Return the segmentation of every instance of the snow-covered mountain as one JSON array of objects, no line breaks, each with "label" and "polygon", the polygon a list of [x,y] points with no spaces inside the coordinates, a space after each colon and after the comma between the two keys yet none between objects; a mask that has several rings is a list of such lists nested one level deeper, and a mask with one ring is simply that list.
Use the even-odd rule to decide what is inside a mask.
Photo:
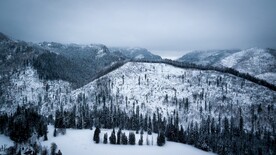
[{"label": "snow-covered mountain", "polygon": [[184,62],[188,62],[203,65],[211,65],[220,67],[221,66],[232,68],[239,71],[243,73],[249,73],[249,74],[265,80],[271,83],[276,84],[276,50],[272,49],[250,48],[245,50],[230,50],[208,51],[196,51],[189,53],[178,59],[178,61]]},{"label": "snow-covered mountain", "polygon": [[8,96],[11,95],[7,91],[8,87],[11,83],[11,79],[14,74],[18,74],[19,72],[18,71],[27,66],[31,64],[37,57],[43,53],[47,53],[48,52],[44,49],[36,46],[30,46],[28,43],[11,39],[3,34],[0,33],[0,39],[1,37],[0,44],[0,99],[2,104],[4,104],[9,100],[5,100],[10,97]]},{"label": "snow-covered mountain", "polygon": [[59,109],[61,105],[66,110],[72,109],[75,106],[81,106],[79,102],[79,96],[85,96],[85,102],[92,111],[96,107],[100,110],[103,104],[98,104],[98,100],[104,101],[106,105],[112,104],[121,109],[130,113],[134,107],[140,107],[143,115],[151,115],[157,111],[164,117],[169,117],[177,110],[180,117],[181,124],[187,127],[190,122],[200,122],[202,117],[212,116],[216,121],[219,117],[238,118],[240,114],[240,107],[245,121],[245,129],[251,130],[251,110],[258,107],[262,109],[258,113],[257,120],[266,128],[272,130],[274,123],[268,120],[276,120],[276,114],[267,108],[273,106],[276,100],[276,92],[259,85],[231,75],[213,71],[204,71],[192,69],[184,69],[161,63],[128,62],[123,66],[76,90],[72,90],[69,83],[64,81],[49,81],[39,80],[37,72],[32,67],[28,67],[21,71],[13,75],[11,80],[12,84],[9,88],[9,104],[5,104],[1,106],[1,111],[13,110],[15,106],[19,105],[35,106],[39,107],[44,115],[54,114],[55,109]]},{"label": "snow-covered mountain", "polygon": [[241,51],[233,54],[221,60],[219,63],[223,66],[236,69],[237,70],[244,73],[248,73],[262,79],[266,80],[271,83],[276,84],[276,50],[270,49],[252,48],[250,49],[243,50]]},{"label": "snow-covered mountain", "polygon": [[[72,82],[76,83],[76,87],[80,87],[90,82],[94,77],[99,72],[103,69],[112,65],[113,64],[124,60],[124,58],[115,55],[109,52],[109,49],[105,45],[97,44],[84,45],[72,44],[63,44],[52,42],[44,42],[39,44],[39,46],[50,51],[51,52],[55,53],[69,61],[69,62],[65,61],[64,63],[59,66],[60,70],[56,70],[56,74],[59,74],[64,68],[68,68],[68,75],[69,79],[66,77],[63,78],[63,80],[68,80]],[[70,63],[72,65],[66,65]]]},{"label": "snow-covered mountain", "polygon": [[[165,117],[169,117],[175,110],[179,111],[183,125],[187,124],[191,121],[199,121],[202,115],[210,115],[216,119],[220,114],[226,117],[234,116],[238,116],[238,108],[242,108],[248,126],[250,126],[248,114],[252,105],[259,106],[264,109],[259,116],[263,124],[268,128],[272,128],[271,122],[266,121],[267,114],[267,107],[275,103],[275,92],[257,84],[232,75],[214,71],[178,68],[167,64],[158,63],[129,62],[121,67],[111,69],[109,73],[91,82],[74,90],[74,82],[70,81],[74,76],[76,80],[82,78],[86,70],[78,71],[81,67],[86,68],[93,67],[89,63],[95,64],[111,57],[108,49],[102,45],[65,45],[57,43],[44,43],[36,45],[13,41],[5,37],[0,37],[5,39],[1,42],[2,57],[1,62],[2,71],[1,76],[1,96],[3,103],[1,107],[1,111],[14,110],[16,105],[22,105],[37,106],[44,115],[54,114],[54,111],[62,106],[66,109],[69,109],[79,105],[78,99],[80,95],[84,95],[88,106],[92,109],[95,106],[99,96],[104,97],[107,104],[115,103],[120,108],[131,112],[131,108],[138,106],[143,109],[143,113],[151,115],[152,113],[157,111]],[[238,52],[227,57],[222,60],[223,65],[230,67],[237,66],[236,60],[241,63],[241,57],[254,49],[242,52]],[[113,65],[114,59],[108,60],[98,66]],[[18,65],[9,65],[15,66],[4,72],[7,65],[13,63]],[[189,105],[188,111],[181,109],[184,104]],[[260,50],[252,58],[254,58],[264,52]],[[263,56],[261,60],[270,58],[270,56]],[[28,53],[26,60],[22,59]],[[80,61],[88,61],[83,63]],[[98,104],[98,108],[102,107]]]},{"label": "snow-covered mountain", "polygon": [[161,60],[162,58],[160,56],[152,54],[151,52],[144,48],[125,48],[115,47],[111,47],[109,48],[112,53],[116,55],[124,57],[128,59],[133,59],[137,60],[141,59],[152,60]]},{"label": "snow-covered mountain", "polygon": [[200,65],[217,65],[218,63],[219,62],[226,57],[239,51],[240,50],[212,50],[202,51],[196,50],[198,51],[193,51],[189,52],[181,57],[177,59],[177,61],[184,62],[192,63]]},{"label": "snow-covered mountain", "polygon": [[[258,116],[261,121],[268,117],[266,110],[268,106],[275,104],[276,92],[267,89],[262,86],[234,76],[213,71],[205,71],[179,68],[165,64],[153,63],[145,63],[129,62],[118,69],[98,79],[79,89],[72,91],[73,98],[76,99],[79,94],[85,94],[87,97],[87,103],[91,106],[96,104],[96,96],[103,92],[107,94],[106,99],[106,103],[113,103],[123,109],[129,109],[131,111],[133,105],[141,107],[144,114],[148,113],[151,114],[157,110],[167,118],[175,110],[177,110],[183,124],[192,121],[198,121],[202,116],[206,117],[210,115],[218,120],[219,114],[226,117],[238,117],[238,109],[241,108],[245,116],[247,127],[250,128],[250,107],[260,105],[263,110]],[[190,109],[186,111],[180,108],[187,101]],[[268,121],[263,121],[263,125],[271,128],[272,124]]]}]

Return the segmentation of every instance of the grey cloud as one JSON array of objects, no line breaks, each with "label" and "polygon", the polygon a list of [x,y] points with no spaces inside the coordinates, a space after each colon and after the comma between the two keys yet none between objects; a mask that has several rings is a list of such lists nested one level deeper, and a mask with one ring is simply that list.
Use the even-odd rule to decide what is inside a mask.
[{"label": "grey cloud", "polygon": [[102,43],[108,46],[136,46],[148,48],[156,52],[161,55],[170,55],[169,51],[180,51],[178,52],[171,52],[172,57],[178,53],[181,55],[181,51],[196,49],[215,49],[259,47],[265,47],[276,48],[276,30],[275,32],[276,23],[275,16],[276,0],[266,0],[262,1],[256,0],[233,0],[229,1],[225,0],[174,0],[170,1],[164,0],[159,1],[155,0],[150,1],[146,0],[120,0],[116,1],[86,0],[0,0],[0,31],[16,38],[23,40],[36,42],[47,41],[54,41],[66,43]]}]

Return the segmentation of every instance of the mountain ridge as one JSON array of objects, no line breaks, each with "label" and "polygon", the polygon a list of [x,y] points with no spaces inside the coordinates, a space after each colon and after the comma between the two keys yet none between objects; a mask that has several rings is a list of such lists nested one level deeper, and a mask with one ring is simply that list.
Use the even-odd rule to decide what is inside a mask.
[{"label": "mountain ridge", "polygon": [[203,65],[221,67],[226,67],[235,69],[242,73],[247,73],[254,76],[265,80],[275,85],[276,79],[276,53],[274,49],[270,49],[268,48],[264,49],[260,48],[251,48],[243,50],[221,50],[207,51],[209,52],[203,51],[196,51],[188,53],[181,57],[176,61],[184,62],[188,62]]}]

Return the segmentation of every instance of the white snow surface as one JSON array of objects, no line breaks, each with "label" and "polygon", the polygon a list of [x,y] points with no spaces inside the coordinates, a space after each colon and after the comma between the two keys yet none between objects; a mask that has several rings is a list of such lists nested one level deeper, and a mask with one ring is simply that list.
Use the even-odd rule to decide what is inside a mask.
[{"label": "white snow surface", "polygon": [[[36,71],[31,67],[27,67],[14,74],[11,79],[11,83],[7,97],[9,104],[1,104],[0,111],[15,111],[17,105],[26,105],[30,107],[38,107],[43,115],[47,116],[51,114],[55,114],[56,109],[62,108],[65,110],[71,109],[74,105],[78,107],[82,105],[77,99],[79,95],[84,94],[85,98],[85,102],[91,110],[95,107],[101,109],[103,105],[96,103],[96,96],[102,93],[106,94],[106,105],[109,107],[111,103],[117,108],[124,110],[131,115],[133,107],[140,106],[140,114],[151,116],[153,112],[159,111],[163,117],[168,117],[176,110],[179,115],[180,123],[186,128],[191,121],[200,123],[202,116],[206,118],[210,115],[217,120],[220,113],[222,117],[235,117],[239,116],[238,109],[242,109],[246,129],[250,130],[250,122],[251,118],[250,111],[252,105],[261,105],[263,111],[260,113],[258,118],[261,122],[263,127],[268,129],[272,129],[272,123],[269,118],[267,107],[276,103],[276,92],[272,91],[267,88],[240,78],[231,75],[213,71],[204,71],[192,69],[184,69],[161,63],[153,63],[129,62],[121,67],[111,72],[76,90],[72,90],[69,83],[61,80],[40,80]],[[178,106],[183,103],[184,98],[189,100],[189,110],[186,111]],[[48,92],[45,86],[49,86]],[[204,110],[200,114],[200,109]]]},{"label": "white snow surface", "polygon": [[260,78],[266,80],[271,83],[276,84],[276,75],[275,77],[276,69],[276,60],[266,49],[258,48],[251,48],[249,49],[243,50],[239,52],[233,54],[221,60],[220,64],[224,66],[229,68],[233,68],[239,71],[244,73],[248,73],[252,75]]},{"label": "white snow surface", "polygon": [[135,59],[141,59],[145,58],[144,55],[140,54],[136,56]]},{"label": "white snow surface", "polygon": [[[142,155],[140,154],[147,155],[169,155],[167,154],[180,155],[186,154],[189,155],[212,155],[213,153],[203,151],[192,146],[173,142],[168,142],[162,147],[156,146],[156,139],[157,135],[153,133],[153,145],[146,145],[146,134],[144,134],[143,139],[143,146],[139,146],[138,141],[141,134],[136,134],[136,145],[133,146],[129,145],[113,145],[109,144],[109,139],[107,144],[103,144],[103,137],[104,133],[108,133],[108,138],[111,134],[112,130],[106,129],[101,129],[100,138],[100,143],[96,145],[93,140],[93,136],[95,128],[92,130],[87,129],[83,130],[73,129],[66,129],[66,135],[58,135],[57,137],[53,137],[53,126],[48,126],[49,133],[48,134],[48,141],[41,141],[42,146],[46,146],[49,150],[52,142],[56,143],[58,147],[64,155],[78,155],[76,154],[85,155],[107,155],[111,154],[130,155]],[[152,142],[151,136],[148,136],[150,143]],[[122,130],[126,133],[127,137],[129,132],[129,131]],[[117,130],[114,131],[117,133]]]},{"label": "white snow surface", "polygon": [[[10,86],[8,88],[9,93],[7,98],[14,106],[7,104],[1,106],[0,111],[13,112],[16,110],[17,105],[38,106],[40,106],[42,114],[47,114],[52,111],[54,113],[55,109],[60,106],[62,102],[65,102],[65,97],[71,90],[70,83],[60,80],[40,80],[37,71],[33,67],[29,66],[12,75],[10,82]],[[49,108],[54,106],[55,108]],[[45,88],[48,87],[48,90]]]},{"label": "white snow surface", "polygon": [[5,152],[9,147],[14,145],[13,141],[8,137],[2,134],[0,134],[0,155],[5,155]]},{"label": "white snow surface", "polygon": [[104,49],[101,49],[97,51],[97,56],[95,57],[100,58],[102,57],[107,54],[104,52]]},{"label": "white snow surface", "polygon": [[0,147],[5,146],[7,147],[5,148],[11,147],[9,146],[13,146],[14,142],[8,137],[2,134],[0,134]]},{"label": "white snow surface", "polygon": [[266,73],[257,75],[258,78],[266,80],[271,83],[276,85],[276,73],[272,72],[268,72]]},{"label": "white snow surface", "polygon": [[[237,117],[239,106],[243,110],[246,128],[250,129],[250,105],[262,105],[265,110],[268,105],[275,104],[276,93],[264,87],[240,78],[234,76],[213,71],[203,71],[191,69],[184,69],[165,64],[129,62],[116,70],[90,83],[79,89],[75,90],[71,93],[73,101],[76,102],[79,94],[85,94],[86,100],[91,109],[96,105],[96,95],[103,92],[109,96],[106,100],[107,105],[113,104],[121,109],[127,109],[131,114],[132,105],[141,107],[141,113],[150,115],[158,110],[164,117],[168,117],[175,110],[179,112],[180,121],[184,126],[191,121],[197,122],[201,119],[200,108],[208,109],[209,105],[212,107],[211,116],[218,119],[219,112],[224,117]],[[183,102],[183,98],[188,98],[189,102],[189,112],[178,108],[179,104]],[[263,126],[271,128],[271,122],[265,121],[268,116],[260,114],[260,118],[264,119]],[[209,115],[208,110],[203,110],[202,114],[206,117]],[[222,82],[216,83],[220,78]],[[168,97],[168,101],[166,101],[166,94]],[[201,95],[203,99],[199,99]],[[140,86],[139,83],[139,77],[140,79]]]}]

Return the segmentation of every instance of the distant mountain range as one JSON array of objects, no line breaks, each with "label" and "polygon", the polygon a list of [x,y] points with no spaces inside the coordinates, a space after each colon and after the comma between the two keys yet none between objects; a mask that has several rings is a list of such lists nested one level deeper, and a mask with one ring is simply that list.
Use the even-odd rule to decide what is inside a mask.
[{"label": "distant mountain range", "polygon": [[152,54],[151,52],[144,48],[124,48],[114,47],[110,47],[109,50],[114,54],[120,56],[122,56],[129,59],[137,59],[135,60],[139,59],[154,60],[161,60],[162,58],[160,56]]},{"label": "distant mountain range", "polygon": [[186,54],[176,61],[193,63],[203,65],[209,66],[208,65],[221,67],[225,67],[232,68],[239,71],[243,73],[247,73],[249,74],[265,80],[271,83],[276,84],[276,50],[267,48],[268,49],[256,48],[252,48],[244,50],[221,50],[199,51],[193,51]]},{"label": "distant mountain range", "polygon": [[[75,88],[80,87],[94,79],[97,73],[119,62],[129,59],[133,59],[138,60],[138,59],[153,60],[160,60],[162,57],[150,53],[147,49],[141,48],[109,48],[104,45],[100,44],[81,45],[75,44],[64,44],[53,42],[44,42],[36,44],[34,43],[29,43],[22,41],[14,40],[1,33],[0,34],[0,51],[1,49],[0,57],[1,55],[0,62],[1,62],[0,67],[2,67],[1,71],[3,72],[6,70],[7,72],[11,71],[16,68],[15,65],[20,65],[20,63],[28,63],[32,62],[34,66],[43,77],[44,78],[53,80],[56,79],[60,79],[68,81],[72,83]],[[7,67],[5,66],[8,64],[14,64]]]}]

